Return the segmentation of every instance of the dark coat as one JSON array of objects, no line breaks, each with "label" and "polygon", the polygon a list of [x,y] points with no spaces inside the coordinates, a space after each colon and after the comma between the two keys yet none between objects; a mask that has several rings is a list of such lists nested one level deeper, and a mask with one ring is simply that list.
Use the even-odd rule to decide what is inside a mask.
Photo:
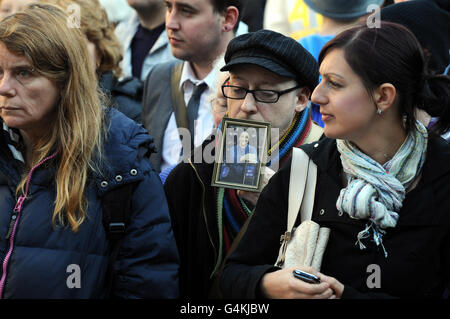
[{"label": "dark coat", "polygon": [[[381,249],[368,239],[363,240],[368,249],[362,250],[356,244],[357,234],[365,228],[366,221],[353,219],[346,214],[339,214],[336,208],[336,201],[343,186],[341,180],[342,167],[335,140],[325,139],[318,143],[302,146],[318,167],[317,185],[312,219],[322,226],[331,228],[330,238],[323,259],[321,272],[326,275],[333,276],[346,286],[342,298],[424,297],[441,298],[445,289],[450,285],[450,147],[442,138],[431,138],[429,142],[421,179],[416,187],[406,195],[397,225],[394,229],[388,229],[382,240],[389,256],[385,258]],[[248,229],[236,250],[229,258],[221,277],[221,288],[225,297],[240,298],[252,298],[260,296],[259,282],[266,272],[277,270],[274,266],[280,247],[280,235],[286,231],[288,194],[290,171],[290,161],[274,175],[261,194]],[[366,281],[373,271],[368,267],[373,264],[380,266],[381,282],[380,288],[369,289]]]},{"label": "dark coat", "polygon": [[110,99],[111,105],[131,119],[141,124],[142,101],[143,85],[140,79],[133,77],[129,77],[119,80],[111,72],[107,72],[101,75],[100,86]]},{"label": "dark coat", "polygon": [[[176,298],[178,294],[178,257],[171,227],[167,205],[161,182],[148,161],[149,145],[152,139],[143,128],[114,109],[108,109],[106,119],[109,123],[109,131],[103,154],[109,165],[105,165],[101,175],[94,176],[89,180],[86,192],[88,203],[87,217],[76,234],[69,228],[51,226],[55,196],[55,187],[54,178],[56,174],[54,165],[39,167],[34,173],[31,179],[29,197],[25,200],[18,222],[16,232],[12,239],[12,254],[7,265],[7,273],[0,269],[0,274],[7,277],[3,293],[3,298],[99,298],[103,295],[105,284],[105,275],[108,263],[108,242],[102,222],[102,208],[101,199],[107,192],[125,183],[138,182],[132,197],[132,210],[131,219],[125,236],[121,244],[118,257],[114,266],[116,282],[112,292],[116,296],[124,298]],[[5,263],[5,256],[11,245],[10,240],[5,240],[16,199],[15,193],[21,172],[13,164],[12,156],[4,139],[0,136],[0,262]],[[79,266],[80,284],[79,288],[68,285],[70,275],[74,273],[73,265]]]},{"label": "dark coat", "polygon": [[[180,256],[180,297],[207,298],[212,282],[210,276],[217,262],[219,245],[216,199],[211,184],[214,166],[213,162],[212,164],[203,163],[181,163],[174,168],[167,178],[164,186],[171,216],[172,225]],[[213,135],[203,142],[202,146],[195,149],[195,153],[203,152],[205,146],[215,139]],[[194,154],[192,158],[202,158]]]}]

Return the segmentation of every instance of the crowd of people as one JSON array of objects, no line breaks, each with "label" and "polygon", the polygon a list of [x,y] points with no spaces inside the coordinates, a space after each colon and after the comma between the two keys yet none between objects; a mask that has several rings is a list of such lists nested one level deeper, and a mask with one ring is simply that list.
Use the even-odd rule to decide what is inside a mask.
[{"label": "crowd of people", "polygon": [[[0,298],[90,299],[111,298],[175,299],[260,298],[297,299],[450,298],[450,167],[450,6],[443,0],[384,1],[380,0],[337,1],[325,0],[286,1],[200,0],[128,0],[119,2],[92,0],[0,0],[0,244]],[[291,174],[293,148],[301,148],[317,167],[311,220],[331,230],[320,269],[304,265],[282,268],[276,261],[287,225],[291,181],[302,177]],[[228,162],[242,169],[267,157],[253,182],[260,186],[255,190],[214,184],[223,151]],[[248,125],[267,125],[270,129],[266,147],[248,141],[260,141],[245,128],[228,149],[221,150],[227,120]],[[304,282],[293,275],[295,269],[317,276],[319,283]],[[376,285],[369,285],[368,267],[376,265],[380,276]]]}]

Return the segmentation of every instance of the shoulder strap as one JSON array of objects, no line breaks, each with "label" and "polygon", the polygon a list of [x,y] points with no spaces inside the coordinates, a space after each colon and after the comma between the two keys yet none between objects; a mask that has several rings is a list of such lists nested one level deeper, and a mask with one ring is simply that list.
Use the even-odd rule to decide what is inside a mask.
[{"label": "shoulder strap", "polygon": [[184,95],[183,91],[179,89],[179,85],[181,77],[183,67],[184,63],[178,63],[172,68],[171,81],[171,93],[173,109],[178,129],[179,128],[184,128],[189,129],[188,119],[187,114],[187,108],[184,99]]},{"label": "shoulder strap", "polygon": [[122,186],[107,192],[104,196],[102,200],[103,214],[102,219],[108,238],[113,241],[121,239],[124,235],[126,226],[128,224],[130,215],[132,194],[134,187],[134,183],[127,183]]},{"label": "shoulder strap", "polygon": [[124,237],[126,229],[130,219],[132,200],[132,195],[136,183],[127,183],[120,187],[110,191],[105,194],[102,200],[102,220],[108,238],[110,242],[109,249],[109,258],[105,281],[105,297],[110,298],[113,285],[114,275],[114,263],[117,258],[122,238]]},{"label": "shoulder strap", "polygon": [[281,246],[277,260],[275,265],[281,267],[284,265],[287,246],[291,239],[294,229],[295,222],[297,218],[300,209],[301,212],[301,222],[311,219],[314,200],[316,173],[317,166],[311,161],[306,153],[302,149],[294,147],[292,150],[292,157],[291,166],[289,187],[287,229],[280,239]]},{"label": "shoulder strap", "polygon": [[304,195],[307,182],[308,174],[309,158],[306,153],[302,150],[298,148],[294,147],[292,150],[292,156],[289,189],[288,216],[287,228],[287,232],[291,232],[294,226]]},{"label": "shoulder strap", "polygon": [[[301,215],[301,221],[311,220],[314,203],[315,192],[317,176],[317,166],[313,161],[309,159],[308,162],[308,169],[305,189],[302,202],[301,203],[300,211]],[[307,157],[306,153],[305,154]]]}]

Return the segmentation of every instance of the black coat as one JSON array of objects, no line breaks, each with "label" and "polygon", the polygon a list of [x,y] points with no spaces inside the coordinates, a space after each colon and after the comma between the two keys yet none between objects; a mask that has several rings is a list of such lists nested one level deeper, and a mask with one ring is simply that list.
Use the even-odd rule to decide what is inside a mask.
[{"label": "black coat", "polygon": [[[321,272],[326,275],[333,276],[346,286],[342,298],[426,297],[441,298],[446,288],[450,286],[450,145],[440,138],[431,138],[429,142],[421,179],[416,187],[406,195],[396,228],[389,228],[383,238],[383,243],[388,253],[388,258],[384,257],[383,251],[368,239],[364,240],[366,250],[360,250],[359,245],[355,245],[358,232],[364,229],[367,221],[352,219],[345,213],[340,215],[336,208],[336,201],[343,186],[341,180],[342,167],[335,140],[325,139],[316,144],[310,144],[302,147],[318,166],[317,182],[312,220],[323,226],[331,228],[330,238],[323,259]],[[220,283],[224,297],[241,298],[254,298],[260,295],[259,282],[266,272],[277,270],[273,265],[277,258],[280,245],[280,235],[286,231],[288,194],[290,171],[290,161],[274,175],[260,196],[253,217],[245,234],[235,252],[230,256],[222,274]],[[380,266],[381,282],[380,288],[369,288],[366,281],[373,272],[369,266],[374,264]]]},{"label": "black coat", "polygon": [[[210,277],[217,262],[219,245],[217,211],[214,188],[210,186],[213,173],[214,163],[210,164],[203,162],[198,164],[188,163],[181,163],[174,168],[167,178],[164,186],[171,216],[172,225],[180,256],[179,280],[180,284],[180,297],[204,298],[208,296],[213,281]],[[202,146],[195,149],[195,152],[203,152],[205,146],[215,139],[213,135],[209,139],[205,140]],[[194,153],[193,158],[197,158]]]},{"label": "black coat", "polygon": [[105,72],[100,79],[100,86],[107,96],[110,98],[111,106],[117,109],[129,118],[138,123],[141,123],[142,101],[143,86],[141,80],[133,77],[129,77],[119,80],[110,72]]}]

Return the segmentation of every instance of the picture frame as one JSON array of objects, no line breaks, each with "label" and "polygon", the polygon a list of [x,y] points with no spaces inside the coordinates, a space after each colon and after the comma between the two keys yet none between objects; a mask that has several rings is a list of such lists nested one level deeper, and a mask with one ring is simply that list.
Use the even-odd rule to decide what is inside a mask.
[{"label": "picture frame", "polygon": [[220,129],[219,142],[216,148],[216,155],[211,186],[243,190],[247,191],[258,192],[262,191],[263,172],[262,168],[267,162],[267,156],[270,138],[271,124],[267,122],[239,119],[224,117],[222,120]]}]

